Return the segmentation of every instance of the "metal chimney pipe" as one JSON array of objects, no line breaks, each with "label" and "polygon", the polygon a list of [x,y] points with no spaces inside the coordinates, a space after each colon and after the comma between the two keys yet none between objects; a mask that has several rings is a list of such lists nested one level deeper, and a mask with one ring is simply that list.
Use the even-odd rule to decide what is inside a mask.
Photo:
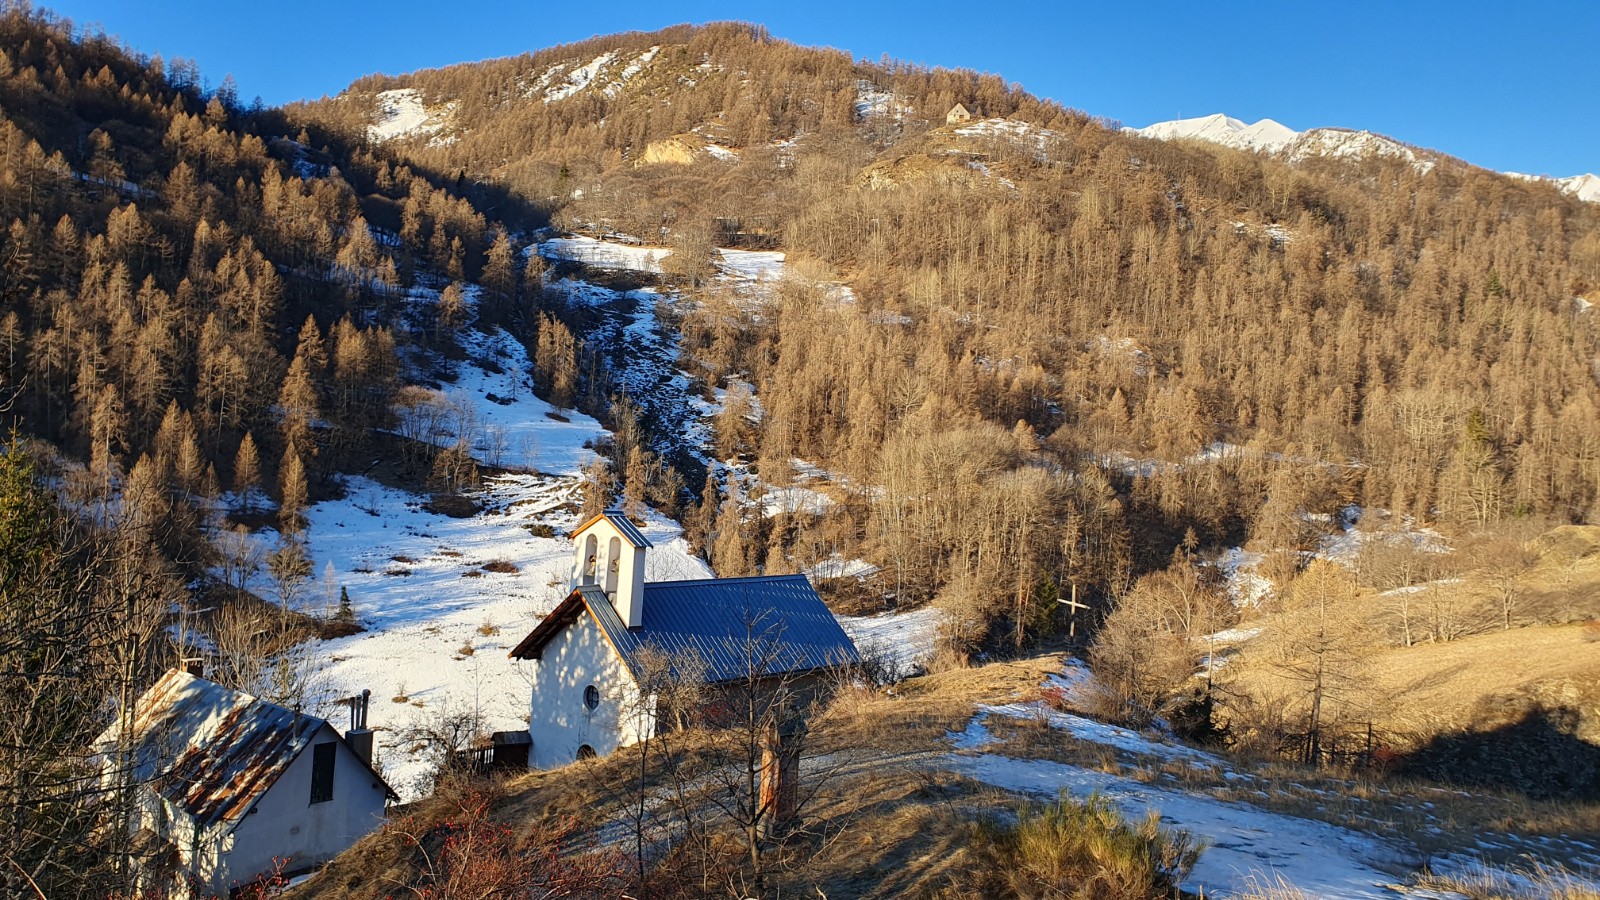
[{"label": "metal chimney pipe", "polygon": [[371,765],[373,754],[374,735],[367,727],[367,717],[371,693],[370,689],[364,689],[360,695],[349,697],[351,712],[351,728],[345,735],[346,744],[364,763]]}]

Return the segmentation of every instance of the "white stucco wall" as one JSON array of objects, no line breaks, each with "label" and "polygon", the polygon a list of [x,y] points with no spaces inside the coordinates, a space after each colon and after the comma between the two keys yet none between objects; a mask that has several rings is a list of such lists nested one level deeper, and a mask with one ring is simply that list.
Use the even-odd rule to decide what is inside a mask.
[{"label": "white stucco wall", "polygon": [[[207,879],[212,889],[226,897],[226,889],[274,869],[276,859],[287,859],[284,871],[299,871],[328,861],[382,824],[386,793],[381,783],[341,740],[331,726],[324,724],[312,741],[254,806],[256,811],[245,816],[229,839],[221,841],[219,869]],[[309,802],[316,744],[337,740],[332,800],[313,804]]]},{"label": "white stucco wall", "polygon": [[[653,727],[653,721],[646,715],[644,724],[639,721],[638,689],[592,617],[586,611],[545,645],[539,660],[532,661],[532,689],[529,730],[532,741],[529,766],[545,770],[574,762],[580,746],[590,745],[600,757],[639,740],[641,731]],[[592,684],[601,691],[599,707],[591,711],[584,702],[585,688]]]}]

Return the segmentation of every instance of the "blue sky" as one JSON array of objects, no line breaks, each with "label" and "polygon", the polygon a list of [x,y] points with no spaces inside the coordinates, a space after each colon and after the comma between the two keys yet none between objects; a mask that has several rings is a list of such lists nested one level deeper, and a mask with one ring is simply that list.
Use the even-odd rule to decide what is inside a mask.
[{"label": "blue sky", "polygon": [[270,104],[335,93],[357,77],[515,54],[605,33],[729,19],[760,22],[778,38],[848,50],[861,59],[891,58],[991,72],[1072,107],[1134,125],[1221,111],[1250,122],[1268,116],[1296,129],[1328,125],[1370,129],[1496,169],[1562,175],[1600,171],[1600,1],[1528,2],[1252,2],[954,3],[889,3],[798,0],[777,4],[720,2],[658,3],[522,0],[344,0],[217,3],[213,0],[61,0],[43,4],[81,24],[96,23],[140,51],[196,59],[212,84],[233,73],[246,100],[258,95]]}]

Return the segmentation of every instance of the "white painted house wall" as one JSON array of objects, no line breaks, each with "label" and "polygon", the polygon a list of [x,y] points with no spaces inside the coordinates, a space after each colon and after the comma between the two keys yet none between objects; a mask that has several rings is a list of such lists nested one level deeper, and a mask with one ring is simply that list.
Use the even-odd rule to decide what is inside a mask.
[{"label": "white painted house wall", "polygon": [[[190,820],[180,812],[173,817],[168,832],[178,847],[185,869],[200,879],[210,893],[226,897],[229,889],[275,870],[279,859],[285,860],[282,871],[291,872],[312,868],[332,859],[383,823],[386,792],[383,785],[325,723],[310,743],[255,804],[255,812],[246,815],[231,833],[222,825],[194,842]],[[311,805],[310,796],[315,744],[331,741],[337,742],[332,800]]]},{"label": "white painted house wall", "polygon": [[[275,859],[287,858],[284,871],[300,871],[326,863],[382,824],[387,790],[377,776],[345,744],[331,725],[324,724],[312,741],[266,793],[233,832],[233,844],[221,861],[233,881],[246,881],[273,868]],[[331,741],[336,743],[332,800],[310,804],[315,745]]]},{"label": "white painted house wall", "polygon": [[[634,681],[591,616],[585,610],[544,647],[540,659],[531,661],[533,672],[529,731],[531,736],[530,767],[546,770],[574,762],[580,747],[589,745],[599,757],[636,742],[655,728],[653,716],[640,716],[639,693]],[[591,711],[584,702],[585,688],[594,684],[601,694],[599,705]]]}]

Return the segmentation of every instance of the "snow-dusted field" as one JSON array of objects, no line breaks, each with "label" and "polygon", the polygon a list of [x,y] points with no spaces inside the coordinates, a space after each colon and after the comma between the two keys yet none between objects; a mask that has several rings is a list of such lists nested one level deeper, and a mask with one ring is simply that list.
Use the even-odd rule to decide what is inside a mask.
[{"label": "snow-dusted field", "polygon": [[[455,367],[455,381],[444,388],[445,397],[472,411],[467,424],[475,458],[499,467],[574,474],[594,455],[585,445],[601,436],[604,431],[595,419],[573,410],[557,410],[534,394],[530,360],[523,345],[498,327],[491,333],[463,332],[460,342],[471,358]],[[433,436],[438,444],[452,444],[459,436],[452,431]]]},{"label": "snow-dusted field", "polygon": [[[537,245],[537,252],[544,258],[577,262],[597,268],[659,275],[663,273],[662,262],[674,252],[670,248],[642,246],[575,235],[547,240]],[[712,261],[721,277],[737,286],[743,282],[776,282],[784,276],[785,253],[773,251],[757,251],[717,248]]]},{"label": "snow-dusted field", "polygon": [[[956,751],[939,763],[958,773],[1007,790],[1052,800],[1064,791],[1080,797],[1096,793],[1113,802],[1125,816],[1138,820],[1154,809],[1167,827],[1185,830],[1202,839],[1207,847],[1183,888],[1224,899],[1276,884],[1280,877],[1303,891],[1306,897],[1327,900],[1378,900],[1397,896],[1387,886],[1397,880],[1394,872],[1415,867],[1405,849],[1375,837],[1329,824],[1263,810],[1253,806],[1146,783],[1136,779],[1049,760],[1015,758],[985,751],[997,742],[984,723],[991,715],[1041,721],[1080,740],[1202,768],[1223,770],[1231,778],[1252,778],[1229,771],[1227,761],[1215,755],[1054,709],[1042,702],[982,707],[963,732],[950,735]],[[1069,695],[1088,689],[1088,671],[1070,663],[1064,676],[1051,677],[1050,684]]]},{"label": "snow-dusted field", "polygon": [[[520,666],[506,654],[564,596],[570,572],[571,546],[565,539],[536,537],[528,529],[535,524],[567,529],[578,524],[571,507],[578,484],[573,476],[510,475],[491,480],[477,496],[486,508],[477,516],[459,520],[426,511],[421,498],[359,478],[347,479],[347,497],[315,505],[309,512],[308,543],[318,575],[332,564],[332,583],[347,588],[356,616],[368,630],[352,637],[314,643],[322,690],[330,696],[348,696],[366,688],[375,694],[370,716],[385,773],[404,796],[411,797],[424,766],[404,732],[446,713],[477,713],[488,731],[524,728],[529,694]],[[651,581],[707,577],[710,570],[689,552],[676,524],[655,516],[643,530],[653,543],[647,576]],[[324,595],[318,585],[311,602],[328,604],[337,598]],[[330,706],[320,712],[338,724],[341,715]]]},{"label": "snow-dusted field", "polygon": [[840,624],[861,650],[879,652],[893,658],[902,672],[910,672],[930,658],[933,652],[943,612],[933,606],[907,612],[857,617],[839,616]]},{"label": "snow-dusted field", "polygon": [[597,268],[655,274],[662,274],[661,261],[671,254],[671,249],[637,246],[580,236],[550,239],[536,246],[538,253],[545,258],[578,262]]}]

